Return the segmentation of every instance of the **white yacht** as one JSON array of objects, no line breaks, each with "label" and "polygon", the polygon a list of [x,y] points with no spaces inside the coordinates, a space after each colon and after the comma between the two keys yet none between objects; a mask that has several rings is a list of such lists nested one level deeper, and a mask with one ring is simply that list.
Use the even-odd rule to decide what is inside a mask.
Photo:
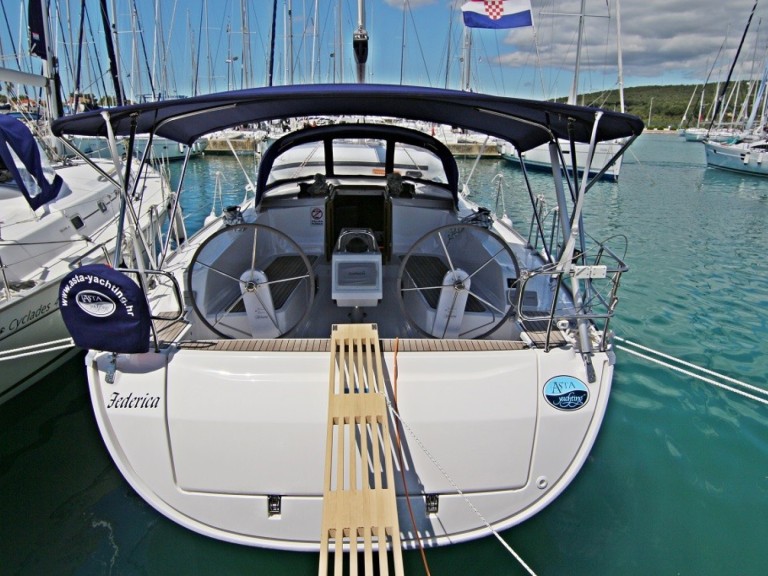
[{"label": "white yacht", "polygon": [[620,254],[587,233],[583,210],[591,180],[570,191],[558,165],[548,201],[559,206],[561,219],[542,221],[541,194],[531,194],[530,219],[520,229],[464,196],[457,165],[447,146],[427,133],[377,119],[446,123],[506,141],[522,152],[566,138],[594,147],[599,141],[638,137],[644,124],[635,116],[583,107],[421,87],[345,84],[267,87],[115,109],[55,121],[55,134],[90,136],[153,133],[189,146],[205,134],[247,122],[342,116],[358,121],[307,127],[287,134],[266,149],[259,166],[255,198],[211,221],[153,268],[137,272],[90,265],[73,271],[61,284],[60,297],[73,338],[88,351],[86,363],[93,408],[103,439],[119,469],[137,493],[165,516],[203,535],[244,545],[320,553],[320,570],[344,551],[392,556],[401,568],[400,550],[460,543],[509,528],[543,510],[575,479],[595,441],[608,404],[615,361],[609,324],[616,310],[618,282],[627,269]]}]

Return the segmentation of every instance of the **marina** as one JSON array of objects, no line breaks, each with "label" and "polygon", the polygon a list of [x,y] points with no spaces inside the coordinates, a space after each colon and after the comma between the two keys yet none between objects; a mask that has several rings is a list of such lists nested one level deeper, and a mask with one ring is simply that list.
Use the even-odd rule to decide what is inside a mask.
[{"label": "marina", "polygon": [[[166,4],[140,1],[129,11],[101,2],[100,32],[92,27],[93,5],[80,3],[77,29],[71,3],[28,0],[3,12],[1,180],[1,236],[0,400],[0,574],[348,574],[677,575],[763,574],[767,565],[768,459],[768,271],[768,182],[764,177],[767,63],[751,26],[760,0],[739,0],[752,5],[738,47],[715,43],[728,10],[704,0],[714,26],[696,31],[698,57],[665,43],[649,5],[620,14],[620,1],[568,0],[566,11],[525,0],[454,0],[444,4],[357,0],[356,23],[341,2],[277,6],[189,4],[184,27]],[[704,140],[680,137],[694,99],[685,83],[717,51],[699,95],[719,75]],[[675,14],[703,25],[703,18],[669,7],[670,32]],[[634,92],[625,102],[626,55]],[[738,129],[738,137],[715,143],[717,132]],[[668,121],[682,111],[688,101],[677,136]],[[418,52],[425,77],[407,62]]]},{"label": "marina", "polygon": [[[628,351],[633,347],[619,340],[613,393],[600,436],[578,477],[548,509],[501,535],[537,574],[722,574],[761,574],[767,558],[764,550],[768,447],[764,437],[768,418],[765,404],[651,362]],[[620,183],[600,183],[590,191],[606,206],[600,213],[586,215],[601,230],[629,237],[619,319],[612,326],[618,337],[765,389],[768,360],[764,354],[768,325],[764,312],[768,294],[762,247],[767,242],[768,190],[763,180],[706,169],[701,146],[670,135],[646,133],[626,155]],[[302,574],[316,571],[317,554],[262,550],[210,540],[171,523],[137,497],[115,469],[99,437],[88,398],[82,357],[76,358],[57,373],[0,407],[0,460],[0,553],[4,573],[130,574],[181,571],[208,574],[248,572]],[[493,537],[426,552],[432,573],[525,574],[524,570]],[[505,202],[513,221],[521,196],[520,171],[500,160],[482,160],[476,178],[489,182],[501,171],[508,187]],[[236,181],[240,169],[233,158],[196,158],[190,172],[212,184],[217,171]],[[198,228],[212,207],[198,198],[184,206],[188,229]],[[418,552],[404,553],[406,574],[422,571]],[[226,186],[225,204],[240,197],[244,180]],[[494,198],[474,199],[488,205]],[[471,160],[459,167],[469,171]]]}]

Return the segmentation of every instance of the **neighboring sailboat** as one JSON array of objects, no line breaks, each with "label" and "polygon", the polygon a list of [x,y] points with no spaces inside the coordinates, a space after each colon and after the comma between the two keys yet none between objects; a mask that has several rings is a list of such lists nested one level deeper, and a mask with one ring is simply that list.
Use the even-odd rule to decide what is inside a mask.
[{"label": "neighboring sailboat", "polygon": [[[127,207],[120,192],[119,177],[112,161],[94,160],[92,165],[71,159],[49,164],[28,128],[18,120],[6,115],[0,115],[0,210],[2,217],[0,240],[0,366],[3,376],[0,380],[0,403],[14,396],[42,378],[76,353],[59,313],[57,290],[60,279],[75,267],[91,262],[108,262],[117,249],[116,239],[121,214]],[[147,173],[141,182],[145,196],[143,202],[131,201],[129,210],[139,219],[142,234],[159,233],[170,198],[170,192],[156,173]],[[133,247],[125,244],[127,251],[118,262],[134,262]],[[143,236],[136,239],[137,245],[152,246]]]},{"label": "neighboring sailboat", "polygon": [[[750,114],[741,136],[736,135],[728,142],[719,142],[712,140],[704,140],[706,162],[708,167],[739,173],[760,176],[768,176],[768,140],[765,136],[766,118],[766,85],[768,81],[768,62],[766,62],[759,88],[751,109]],[[758,3],[756,0],[749,17],[725,84],[718,98],[714,117],[722,106],[722,101],[748,31]]]},{"label": "neighboring sailboat", "polygon": [[[155,171],[146,171],[139,183],[134,172],[109,160],[81,161],[59,155],[56,149],[64,146],[49,135],[50,117],[28,125],[6,113],[0,116],[0,285],[0,401],[4,402],[44,377],[76,352],[59,313],[57,291],[60,280],[75,267],[91,262],[105,262],[114,257],[113,264],[145,265],[143,259],[152,253],[152,234],[159,234],[171,195],[168,187]],[[0,69],[0,80],[34,85],[45,89],[48,104],[45,109],[55,116],[59,107],[58,80],[47,38],[47,15],[37,0],[29,3],[33,53],[44,60],[44,74],[39,76],[15,70]],[[116,239],[124,219],[133,221],[139,231],[130,244],[118,244]],[[122,194],[122,189],[143,190],[144,199]]]},{"label": "neighboring sailboat", "polygon": [[[588,145],[578,143],[573,146],[561,146],[562,156],[558,162],[571,173],[575,170],[582,176],[585,166],[590,166],[588,173],[591,178],[602,178],[618,182],[625,143],[624,139],[599,143],[593,150]],[[501,156],[517,164],[524,161],[528,168],[548,170],[552,167],[551,150],[545,146],[532,149],[521,153],[508,144],[501,147]],[[584,22],[586,15],[586,0],[581,0],[574,72],[568,103],[573,105],[577,104],[579,85],[582,46],[584,33]],[[616,0],[617,47],[618,57],[618,82],[621,112],[625,112],[623,82],[623,70],[620,25],[620,0]],[[590,159],[587,154],[593,154]]]}]

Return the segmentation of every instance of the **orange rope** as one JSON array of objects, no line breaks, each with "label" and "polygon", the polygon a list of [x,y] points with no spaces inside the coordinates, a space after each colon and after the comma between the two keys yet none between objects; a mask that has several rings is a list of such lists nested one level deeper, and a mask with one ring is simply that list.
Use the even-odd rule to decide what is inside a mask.
[{"label": "orange rope", "polygon": [[[420,553],[426,574],[431,575],[423,544],[420,538],[411,504],[405,476],[404,465],[400,435],[400,428],[402,424],[398,416],[395,423],[395,433],[397,448],[398,459],[400,467],[401,476],[405,493],[407,505],[414,533],[417,540]],[[399,414],[397,398],[398,364],[397,365],[398,346],[399,338],[395,338],[394,347],[393,384],[393,403],[395,412]]]}]

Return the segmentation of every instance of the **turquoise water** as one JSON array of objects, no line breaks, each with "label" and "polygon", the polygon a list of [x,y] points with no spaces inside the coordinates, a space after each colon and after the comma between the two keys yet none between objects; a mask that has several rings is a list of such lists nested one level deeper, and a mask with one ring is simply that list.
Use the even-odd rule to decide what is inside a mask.
[{"label": "turquoise water", "polygon": [[[716,388],[619,350],[611,404],[598,441],[580,475],[556,502],[534,518],[502,535],[538,575],[765,575],[768,566],[768,406]],[[615,330],[617,335],[763,388],[768,388],[768,271],[764,256],[768,240],[768,181],[706,170],[702,146],[669,135],[649,134],[642,136],[627,156],[619,185],[602,183],[591,190],[589,221],[596,238],[626,234],[629,271],[623,278]],[[316,574],[317,555],[250,549],[207,539],[167,521],[137,497],[118,474],[103,446],[90,409],[82,361],[79,357],[42,383],[0,407],[0,574],[147,575]],[[430,570],[435,576],[469,574],[513,575],[526,573],[495,538],[426,552]],[[507,182],[506,207],[516,220],[515,203],[525,200],[519,173],[499,162],[487,161],[476,175],[487,183],[502,168]],[[202,182],[202,167],[212,165],[232,180],[224,188],[239,186],[239,168],[233,159],[207,159],[193,166]],[[194,229],[210,210],[210,204],[186,204],[187,223]],[[406,574],[425,574],[418,553],[406,553]],[[224,199],[224,205],[242,200],[239,190]],[[213,191],[213,179],[209,175],[204,187]]]}]

